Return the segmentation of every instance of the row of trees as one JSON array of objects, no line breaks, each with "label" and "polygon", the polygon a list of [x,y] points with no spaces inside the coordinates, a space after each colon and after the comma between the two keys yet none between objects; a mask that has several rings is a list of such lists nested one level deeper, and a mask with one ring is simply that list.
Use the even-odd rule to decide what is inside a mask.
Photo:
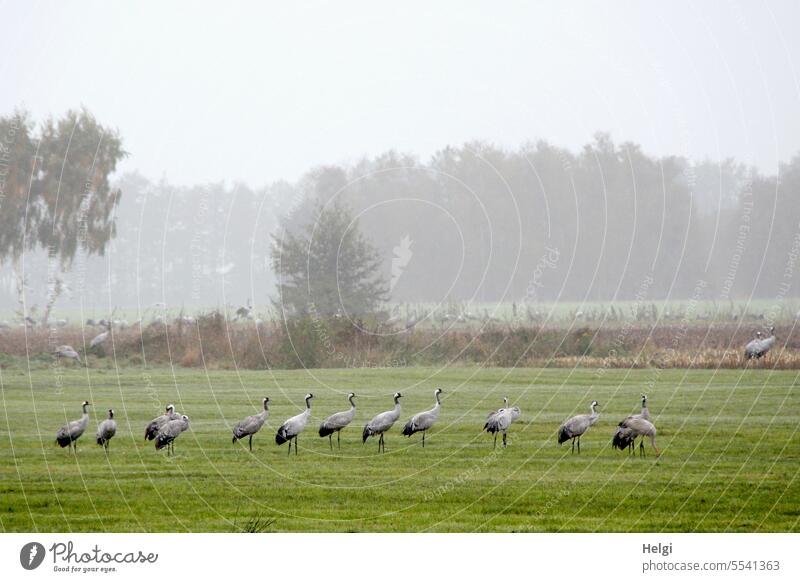
[{"label": "row of trees", "polygon": [[[540,141],[511,151],[478,142],[442,149],[426,161],[393,151],[355,164],[314,168],[296,183],[277,182],[256,190],[237,183],[179,187],[130,174],[109,182],[124,152],[118,134],[101,125],[85,109],[36,125],[24,112],[0,119],[0,259],[13,272],[21,315],[27,315],[25,276],[33,273],[47,284],[37,300],[43,302],[46,320],[57,297],[71,287],[86,305],[129,306],[161,302],[189,309],[272,300],[289,314],[355,315],[371,311],[384,302],[590,300],[691,298],[702,280],[703,300],[800,295],[793,269],[800,245],[800,157],[782,166],[777,176],[766,176],[733,161],[715,163],[646,155],[636,144],[616,144],[603,134],[576,153]],[[79,273],[66,274],[78,256],[83,262]]]},{"label": "row of trees", "polygon": [[[800,156],[781,167],[779,176],[766,176],[733,161],[695,163],[681,157],[650,157],[634,144],[617,145],[602,134],[576,154],[541,141],[511,152],[479,142],[441,150],[424,163],[413,157],[392,152],[349,166],[323,167],[310,172],[295,186],[303,195],[303,205],[284,220],[285,231],[296,234],[317,221],[326,208],[348,207],[368,240],[374,243],[384,281],[392,281],[392,298],[397,301],[475,300],[479,301],[602,300],[692,298],[702,281],[703,299],[796,296],[800,290],[796,277],[786,277],[800,233]],[[398,249],[406,254],[398,278]]]}]

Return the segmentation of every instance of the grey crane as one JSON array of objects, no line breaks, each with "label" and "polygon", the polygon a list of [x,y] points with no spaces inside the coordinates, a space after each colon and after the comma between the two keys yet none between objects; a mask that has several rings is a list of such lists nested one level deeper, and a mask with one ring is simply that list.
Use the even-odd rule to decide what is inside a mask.
[{"label": "grey crane", "polygon": [[103,446],[106,453],[108,452],[109,442],[115,435],[117,429],[117,425],[114,419],[114,413],[113,409],[108,409],[108,418],[98,425],[96,433],[96,440],[97,444]]},{"label": "grey crane", "polygon": [[301,413],[290,418],[284,422],[278,430],[275,438],[276,444],[281,445],[286,442],[290,442],[287,454],[290,454],[292,441],[294,439],[295,452],[297,456],[298,448],[297,440],[299,435],[305,428],[310,416],[311,410],[311,400],[314,396],[310,393],[305,395],[306,409]]},{"label": "grey crane", "polygon": [[745,359],[759,359],[767,354],[768,351],[773,347],[776,342],[776,338],[774,334],[774,326],[769,329],[771,335],[765,339],[760,331],[756,333],[756,338],[747,344],[745,348]]},{"label": "grey crane", "polygon": [[110,331],[106,331],[99,334],[93,338],[90,342],[89,348],[92,349],[100,345],[106,341],[110,336]]},{"label": "grey crane", "polygon": [[71,446],[75,452],[77,451],[76,440],[80,438],[87,428],[89,418],[87,408],[90,404],[88,401],[82,401],[82,418],[72,421],[60,428],[56,435],[56,441],[62,448]]},{"label": "grey crane", "polygon": [[572,453],[574,453],[577,439],[578,451],[580,455],[580,437],[596,422],[599,417],[597,410],[598,402],[595,400],[590,404],[591,414],[583,414],[574,416],[566,421],[559,427],[558,434],[558,441],[559,445],[568,440],[572,439]]},{"label": "grey crane", "polygon": [[232,443],[236,443],[236,441],[245,437],[249,437],[249,450],[252,451],[252,436],[262,428],[269,415],[269,410],[268,406],[269,398],[264,396],[263,401],[263,410],[259,414],[248,416],[237,424],[233,429]]},{"label": "grey crane", "polygon": [[331,450],[333,450],[332,443],[332,435],[335,431],[337,435],[337,446],[340,447],[340,434],[341,430],[350,424],[355,417],[356,407],[354,401],[355,394],[351,392],[347,397],[350,404],[350,409],[345,411],[335,413],[325,419],[321,424],[319,430],[319,436],[322,437],[328,436]]},{"label": "grey crane", "polygon": [[89,349],[92,349],[102,344],[107,341],[111,334],[111,322],[105,322],[107,323],[105,331],[97,335],[91,340],[89,345]]},{"label": "grey crane", "polygon": [[384,433],[389,430],[398,419],[401,412],[401,408],[399,400],[402,396],[398,391],[393,396],[395,405],[393,409],[388,411],[383,412],[375,416],[364,428],[362,434],[362,443],[365,443],[369,437],[379,435],[378,446],[378,450],[385,452]]},{"label": "grey crane", "polygon": [[639,447],[640,456],[645,456],[644,438],[649,437],[652,446],[656,453],[657,458],[661,454],[655,442],[656,432],[656,428],[652,422],[637,415],[633,415],[620,422],[612,440],[612,447],[622,450],[626,448],[633,449],[636,438],[642,436]]},{"label": "grey crane", "polygon": [[407,332],[413,331],[416,326],[422,321],[423,317],[417,314],[416,309],[411,313],[407,314],[407,316],[405,324],[405,328]]},{"label": "grey crane", "polygon": [[408,421],[404,427],[402,434],[409,437],[417,432],[423,432],[422,443],[423,449],[425,445],[425,435],[427,430],[430,429],[437,420],[440,412],[441,403],[440,402],[440,394],[443,392],[441,388],[436,388],[434,392],[435,404],[433,408],[427,411],[421,412],[415,415]]},{"label": "grey crane", "polygon": [[70,359],[76,362],[81,365],[85,365],[81,359],[78,353],[75,349],[68,345],[62,345],[57,347],[53,354],[57,359],[64,358]]},{"label": "grey crane", "polygon": [[151,440],[155,439],[160,429],[168,422],[172,420],[179,420],[182,416],[175,412],[175,406],[172,404],[168,404],[166,408],[166,413],[155,418],[146,426],[145,433],[145,440]]},{"label": "grey crane", "polygon": [[[632,419],[639,419],[650,420],[649,410],[647,407],[647,396],[643,393],[641,396],[641,413],[639,414],[627,416],[625,420]],[[617,441],[618,434],[625,432],[622,427],[622,423],[615,429],[614,439],[613,437],[612,441]],[[633,453],[634,442],[630,441],[628,444],[630,448],[630,452]],[[618,441],[621,443],[624,441]]]},{"label": "grey crane", "polygon": [[509,402],[509,398],[505,395],[503,398],[504,403],[503,407],[497,410],[491,411],[487,416],[487,420],[484,426],[484,430],[488,429],[488,424],[491,419],[497,414],[503,410],[508,407]]},{"label": "grey crane", "polygon": [[158,450],[167,447],[168,456],[174,454],[174,441],[180,434],[189,429],[189,417],[184,414],[178,419],[170,420],[162,426],[155,438],[155,448]]},{"label": "grey crane", "polygon": [[521,413],[520,408],[516,406],[512,407],[508,407],[509,402],[508,397],[504,397],[504,407],[489,414],[483,429],[494,435],[494,446],[496,449],[497,434],[502,432],[503,436],[502,443],[504,449],[507,445],[507,431],[512,423],[519,417]]},{"label": "grey crane", "polygon": [[758,350],[760,343],[763,338],[763,335],[761,331],[757,331],[753,340],[750,341],[745,347],[745,358],[748,359],[757,358]]}]

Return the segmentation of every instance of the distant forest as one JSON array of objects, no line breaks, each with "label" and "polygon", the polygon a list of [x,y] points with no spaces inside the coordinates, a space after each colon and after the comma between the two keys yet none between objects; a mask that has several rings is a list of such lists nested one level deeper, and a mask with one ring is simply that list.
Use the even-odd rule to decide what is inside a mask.
[{"label": "distant forest", "polygon": [[[115,180],[121,196],[116,213],[116,235],[104,256],[78,256],[72,265],[88,283],[79,290],[69,279],[59,309],[75,309],[81,302],[96,309],[144,307],[164,300],[172,308],[192,310],[247,303],[264,307],[275,294],[275,279],[269,264],[270,246],[283,227],[295,232],[312,219],[315,208],[335,200],[348,206],[363,233],[377,247],[394,302],[465,301],[605,301],[644,298],[648,300],[691,298],[700,280],[705,284],[704,298],[722,301],[750,298],[797,297],[800,289],[793,271],[800,248],[800,156],[781,166],[778,175],[766,176],[736,161],[692,161],[679,157],[651,157],[633,143],[614,144],[608,135],[601,134],[577,153],[539,141],[511,151],[478,142],[442,149],[427,160],[393,151],[352,164],[314,168],[295,183],[279,182],[255,189],[234,183],[179,187],[130,174]],[[47,260],[41,253],[25,257],[30,305],[44,303]],[[9,311],[16,307],[12,270],[5,264],[0,272],[0,308]]]}]

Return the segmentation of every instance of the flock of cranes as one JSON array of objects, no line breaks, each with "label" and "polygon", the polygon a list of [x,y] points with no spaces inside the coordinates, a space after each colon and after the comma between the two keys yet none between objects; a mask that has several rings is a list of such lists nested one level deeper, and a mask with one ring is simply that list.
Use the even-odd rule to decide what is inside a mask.
[{"label": "flock of cranes", "polygon": [[[640,456],[645,454],[644,439],[648,438],[657,456],[661,454],[656,444],[656,428],[650,418],[646,395],[642,395],[641,414],[628,416],[619,423],[612,438],[612,447],[633,453],[638,437]],[[156,450],[166,448],[169,454],[174,453],[174,441],[189,428],[189,416],[176,413],[171,403],[164,414],[152,420],[145,429],[145,439],[155,441]],[[576,449],[580,455],[580,438],[599,420],[598,401],[592,401],[589,414],[580,414],[567,419],[557,430],[558,445],[571,440],[573,454]],[[393,395],[394,407],[375,416],[363,428],[362,443],[371,437],[378,437],[378,452],[385,452],[385,435],[400,418],[402,395],[398,392]],[[304,411],[286,420],[277,431],[275,441],[279,446],[287,442],[290,455],[293,441],[296,456],[298,452],[298,437],[305,430],[311,415],[311,400],[315,397],[310,393],[305,396],[306,407]],[[488,414],[482,430],[494,435],[495,448],[498,434],[502,432],[502,446],[507,447],[507,433],[513,422],[519,418],[521,412],[518,406],[509,407],[508,398],[504,398],[504,406]],[[337,434],[337,446],[341,447],[340,432],[354,421],[356,413],[355,394],[351,392],[346,396],[351,407],[326,418],[319,427],[319,437],[328,437],[331,450],[333,450],[332,435]],[[437,422],[441,408],[441,387],[434,390],[435,403],[433,408],[414,415],[404,426],[402,434],[408,437],[421,431],[424,448],[426,432]],[[240,421],[233,429],[233,443],[246,437],[252,452],[252,437],[261,430],[269,416],[269,398],[263,397],[263,410]],[[87,408],[90,404],[84,400],[81,418],[68,423],[58,430],[55,441],[62,447],[68,447],[75,451],[77,441],[87,429],[89,420]],[[755,338],[745,346],[744,354],[746,359],[763,358],[776,343],[773,326],[767,338],[758,330]],[[117,427],[113,409],[109,409],[107,418],[97,427],[96,441],[107,453],[110,441],[116,433]],[[68,345],[61,345],[53,353],[58,358],[67,358],[85,366],[77,351]],[[103,344],[111,336],[111,323],[99,322],[107,329],[90,341],[90,349]],[[250,312],[236,314],[245,318]]]},{"label": "flock of cranes", "polygon": [[[612,438],[612,447],[622,450],[629,449],[632,454],[638,437],[640,456],[644,456],[644,439],[648,437],[657,457],[661,454],[655,442],[656,432],[647,407],[647,396],[642,394],[641,413],[628,416],[619,423]],[[174,441],[189,428],[189,416],[175,412],[175,405],[168,404],[165,413],[150,421],[145,428],[145,441],[154,441],[157,451],[166,448],[168,455],[174,454]],[[598,403],[595,399],[590,406],[590,414],[580,414],[567,419],[557,430],[558,445],[572,440],[572,453],[580,452],[580,438],[599,420]],[[393,395],[394,407],[373,417],[363,428],[362,444],[370,437],[378,437],[378,452],[385,452],[385,433],[391,429],[401,416],[400,392]],[[291,454],[292,441],[298,455],[298,437],[305,430],[311,415],[311,402],[314,396],[309,392],[305,397],[305,410],[287,420],[276,430],[275,441],[278,446],[288,442],[287,454]],[[502,447],[507,447],[507,431],[522,414],[518,406],[509,407],[509,400],[504,396],[504,406],[488,414],[482,430],[494,435],[494,447],[497,447],[497,435],[502,432]],[[337,433],[337,443],[340,448],[340,432],[352,423],[356,416],[355,394],[351,392],[346,396],[351,408],[333,414],[322,421],[319,428],[319,437],[328,437],[331,450],[333,450],[332,435]],[[441,408],[442,388],[435,388],[434,393],[435,405],[430,409],[413,415],[404,426],[402,434],[408,437],[421,431],[423,449],[425,445],[425,434],[438,420]],[[269,416],[269,397],[263,397],[263,408],[259,413],[246,417],[233,427],[232,443],[248,437],[248,447],[252,451],[252,437],[261,430]],[[83,401],[81,418],[68,423],[58,430],[55,441],[62,447],[69,447],[77,453],[77,441],[87,429],[89,420],[88,410],[89,402]],[[108,453],[109,443],[116,433],[117,427],[113,409],[108,409],[108,418],[98,425],[96,434],[97,442]]]}]

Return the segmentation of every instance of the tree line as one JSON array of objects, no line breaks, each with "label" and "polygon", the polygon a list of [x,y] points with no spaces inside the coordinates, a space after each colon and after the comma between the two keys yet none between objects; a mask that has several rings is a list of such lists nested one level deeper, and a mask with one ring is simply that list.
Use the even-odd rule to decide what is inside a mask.
[{"label": "tree line", "polygon": [[703,300],[797,297],[799,288],[793,273],[800,246],[800,156],[782,165],[776,175],[765,175],[737,161],[696,161],[676,156],[653,157],[633,143],[616,144],[604,133],[575,152],[539,140],[509,151],[480,141],[442,149],[427,159],[392,151],[354,163],[316,167],[294,182],[281,181],[255,188],[236,182],[179,186],[133,174],[115,176],[116,164],[125,156],[120,135],[98,122],[83,109],[35,125],[24,112],[0,118],[0,285],[0,306],[14,305],[25,315],[36,304],[45,320],[60,295],[66,305],[108,308],[139,306],[160,302],[190,309],[246,304],[290,306],[290,313],[305,312],[311,306],[322,314],[367,311],[388,302],[510,302],[690,299],[702,288]]},{"label": "tree line", "polygon": [[306,174],[294,187],[302,193],[303,206],[282,222],[287,232],[297,232],[314,221],[319,207],[346,205],[381,258],[382,277],[392,283],[391,296],[394,301],[511,301],[532,303],[551,300],[590,301],[682,299],[727,300],[797,296],[799,288],[793,270],[800,246],[800,156],[781,166],[778,175],[767,176],[734,160],[697,162],[676,156],[653,157],[633,143],[615,144],[608,135],[600,134],[577,153],[541,141],[510,151],[479,142],[445,148],[423,163],[413,156],[391,152],[351,165],[319,168]]}]

